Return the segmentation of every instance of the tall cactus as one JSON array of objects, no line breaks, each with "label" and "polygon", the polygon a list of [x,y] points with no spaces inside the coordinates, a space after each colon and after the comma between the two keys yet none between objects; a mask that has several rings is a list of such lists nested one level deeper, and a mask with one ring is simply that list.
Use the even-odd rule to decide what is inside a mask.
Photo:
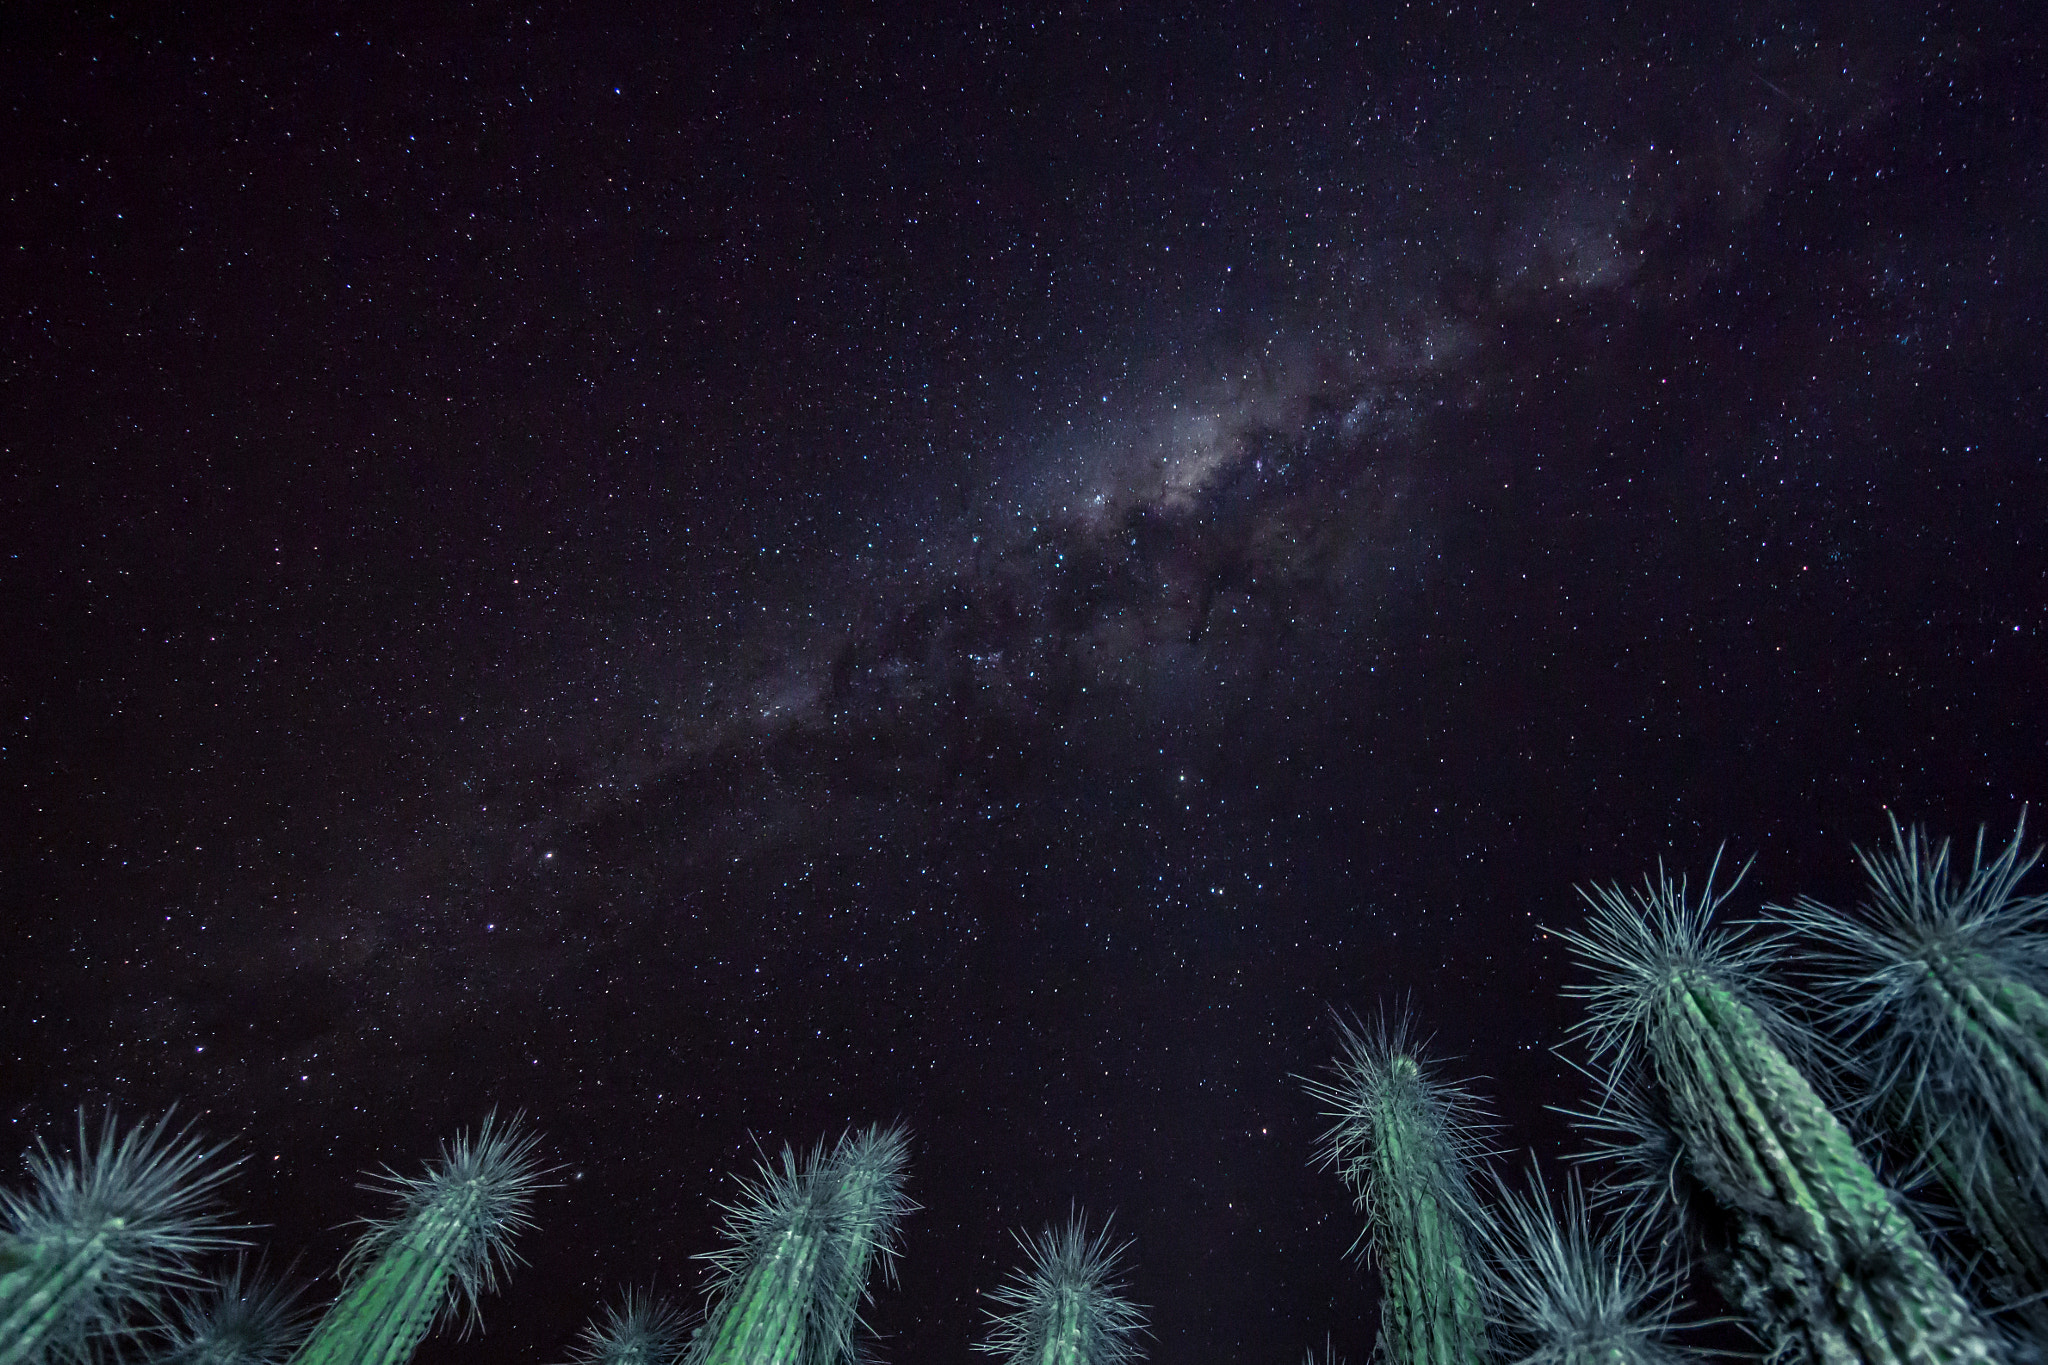
[{"label": "tall cactus", "polygon": [[607,1307],[599,1318],[584,1326],[569,1357],[569,1365],[674,1365],[687,1343],[687,1320],[682,1312],[646,1291],[627,1289],[617,1305]]},{"label": "tall cactus", "polygon": [[1799,1034],[1763,988],[1760,967],[1777,940],[1739,937],[1713,926],[1714,913],[1742,878],[1716,893],[1713,870],[1697,898],[1661,871],[1638,891],[1612,887],[1582,893],[1592,910],[1582,930],[1559,935],[1595,970],[1596,982],[1571,991],[1590,1005],[1581,1030],[1617,1079],[1639,1072],[1656,1087],[1690,1173],[1736,1226],[1733,1258],[1719,1265],[1724,1292],[1762,1326],[1779,1358],[1874,1365],[2002,1360],[2001,1344],[1936,1262],[1895,1195],[1885,1187],[1784,1050]]},{"label": "tall cactus", "polygon": [[1126,1365],[1141,1358],[1136,1339],[1145,1326],[1144,1312],[1124,1296],[1125,1286],[1118,1281],[1119,1262],[1131,1243],[1110,1245],[1108,1219],[1099,1233],[1089,1235],[1084,1215],[1076,1211],[1063,1228],[1048,1227],[1037,1238],[1015,1234],[1028,1263],[990,1297],[1005,1311],[992,1313],[991,1334],[975,1348],[1004,1358],[1005,1365]]},{"label": "tall cactus", "polygon": [[108,1113],[94,1135],[80,1110],[77,1154],[59,1157],[42,1139],[27,1157],[30,1183],[26,1192],[0,1192],[0,1365],[29,1365],[82,1351],[87,1341],[122,1333],[131,1313],[155,1315],[166,1290],[196,1283],[193,1258],[237,1243],[234,1231],[211,1207],[212,1196],[239,1162],[217,1163],[220,1147],[209,1147],[187,1129],[173,1129],[171,1115],[125,1129]]},{"label": "tall cactus", "polygon": [[1678,1365],[1690,1355],[1670,1341],[1677,1305],[1677,1274],[1669,1267],[1654,1267],[1644,1252],[1646,1222],[1625,1218],[1596,1232],[1584,1190],[1575,1175],[1555,1200],[1537,1164],[1530,1162],[1528,1191],[1513,1190],[1495,1173],[1495,1198],[1474,1229],[1483,1252],[1482,1275],[1493,1316],[1514,1348],[1513,1365]]},{"label": "tall cactus", "polygon": [[1465,1089],[1439,1079],[1420,1051],[1406,1017],[1390,1024],[1383,1015],[1370,1034],[1339,1018],[1340,1053],[1330,1082],[1310,1081],[1307,1088],[1335,1121],[1323,1138],[1317,1162],[1339,1172],[1366,1218],[1358,1243],[1378,1266],[1383,1284],[1380,1347],[1392,1365],[1475,1365],[1487,1356],[1487,1335],[1468,1232],[1477,1214],[1470,1179],[1485,1128],[1475,1100]]},{"label": "tall cactus", "polygon": [[520,1261],[510,1246],[514,1234],[532,1227],[529,1205],[545,1174],[536,1153],[538,1138],[516,1117],[500,1125],[494,1114],[486,1117],[473,1138],[460,1133],[420,1177],[405,1177],[389,1170],[366,1188],[397,1197],[400,1209],[388,1218],[363,1220],[368,1226],[347,1257],[345,1288],[293,1359],[295,1365],[403,1365],[431,1329],[462,1313],[465,1331],[479,1322],[481,1297],[496,1290],[498,1277]]},{"label": "tall cactus", "polygon": [[725,1206],[727,1247],[703,1257],[713,1265],[712,1307],[689,1355],[692,1365],[842,1365],[854,1356],[860,1305],[874,1259],[894,1256],[896,1232],[902,1218],[915,1207],[903,1190],[909,1139],[902,1129],[871,1129],[843,1136],[831,1150],[819,1142],[800,1164],[792,1148],[784,1146],[779,1166],[763,1161],[736,1201]]},{"label": "tall cactus", "polygon": [[1988,857],[1981,829],[1967,873],[1952,864],[1947,840],[1935,845],[1921,828],[1903,829],[1892,819],[1890,848],[1857,853],[1869,877],[1870,897],[1857,914],[1845,914],[1807,897],[1772,912],[1819,946],[1813,963],[1822,996],[1831,1002],[1859,1079],[1911,1150],[1947,1186],[1969,1229],[1998,1264],[1991,1288],[1999,1299],[2032,1301],[2021,1311],[2038,1339],[2048,1336],[2048,1138],[2048,896],[2019,896],[2017,887],[2041,855],[2023,852],[2024,820],[2002,850]]}]

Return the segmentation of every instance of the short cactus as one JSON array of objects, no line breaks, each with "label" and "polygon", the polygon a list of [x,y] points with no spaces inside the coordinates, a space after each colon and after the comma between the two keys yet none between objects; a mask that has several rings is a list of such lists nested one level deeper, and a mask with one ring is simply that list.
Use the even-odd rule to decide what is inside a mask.
[{"label": "short cactus", "polygon": [[1438,1078],[1416,1042],[1406,1017],[1391,1024],[1383,1017],[1370,1034],[1339,1019],[1340,1054],[1331,1082],[1309,1082],[1308,1089],[1335,1122],[1324,1136],[1317,1161],[1339,1172],[1366,1218],[1358,1243],[1378,1266],[1383,1282],[1380,1347],[1392,1365],[1475,1365],[1487,1356],[1487,1333],[1468,1233],[1478,1215],[1470,1183],[1485,1127],[1475,1099],[1466,1090]]},{"label": "short cactus", "polygon": [[1513,1365],[1676,1365],[1690,1354],[1670,1341],[1677,1304],[1677,1273],[1671,1266],[1655,1267],[1644,1253],[1645,1223],[1625,1220],[1596,1233],[1585,1192],[1575,1175],[1555,1200],[1537,1166],[1530,1163],[1528,1192],[1515,1191],[1494,1175],[1496,1197],[1476,1225],[1477,1241],[1485,1253],[1482,1274],[1493,1319],[1502,1325]]},{"label": "short cactus", "polygon": [[131,1315],[154,1316],[166,1291],[199,1283],[191,1265],[195,1257],[237,1244],[235,1230],[210,1207],[214,1193],[239,1162],[218,1163],[219,1147],[206,1145],[186,1128],[173,1129],[171,1115],[124,1129],[110,1113],[93,1133],[80,1110],[76,1156],[58,1156],[41,1140],[27,1158],[30,1186],[24,1193],[0,1190],[0,1365],[28,1365],[82,1350],[88,1341],[132,1331]]},{"label": "short cactus", "polygon": [[531,1227],[530,1204],[546,1173],[535,1154],[539,1139],[517,1117],[503,1124],[488,1115],[472,1138],[465,1133],[442,1145],[440,1156],[417,1178],[389,1171],[364,1188],[397,1197],[399,1212],[385,1219],[366,1219],[367,1229],[352,1249],[344,1266],[345,1288],[293,1359],[295,1365],[402,1365],[431,1330],[460,1314],[466,1331],[479,1323],[481,1298],[496,1290],[499,1277],[519,1261],[510,1244],[515,1234]]},{"label": "short cactus", "polygon": [[711,1309],[689,1355],[692,1365],[843,1365],[854,1357],[859,1316],[873,1262],[893,1258],[899,1221],[915,1207],[902,1190],[909,1151],[905,1130],[872,1128],[843,1136],[831,1150],[818,1143],[801,1163],[786,1145],[778,1165],[763,1161],[736,1201],[725,1206],[727,1247],[702,1257],[712,1264]]},{"label": "short cactus", "polygon": [[1819,947],[1813,960],[1819,995],[1830,1002],[1858,1079],[1873,1098],[1872,1109],[1905,1139],[1911,1158],[1926,1164],[1947,1188],[1971,1233],[1997,1264],[1991,1288],[1998,1299],[2028,1301],[2035,1335],[2048,1335],[2048,1156],[2048,897],[2018,895],[2018,885],[2041,855],[2023,852],[2024,821],[2001,851],[1988,857],[1981,830],[1967,873],[1951,865],[1950,846],[1892,821],[1890,848],[1857,854],[1870,880],[1870,896],[1858,914],[1844,914],[1807,897],[1772,912]]},{"label": "short cactus", "polygon": [[302,1305],[304,1284],[268,1279],[239,1259],[219,1281],[199,1292],[179,1297],[167,1317],[165,1344],[151,1356],[157,1365],[284,1365],[305,1334],[309,1316]]},{"label": "short cactus", "polygon": [[990,1296],[1003,1311],[992,1314],[991,1334],[975,1348],[1003,1357],[1005,1365],[1126,1365],[1141,1358],[1137,1338],[1145,1326],[1144,1312],[1124,1296],[1124,1287],[1118,1280],[1119,1263],[1130,1244],[1111,1245],[1107,1219],[1101,1231],[1090,1236],[1084,1214],[1075,1212],[1063,1228],[1049,1227],[1038,1237],[1015,1234],[1028,1262]]},{"label": "short cactus", "polygon": [[673,1365],[688,1342],[687,1318],[681,1311],[654,1297],[651,1292],[629,1289],[623,1294],[619,1304],[606,1308],[598,1319],[586,1325],[569,1357],[569,1365]]},{"label": "short cactus", "polygon": [[1735,887],[1716,892],[1712,871],[1697,897],[1662,873],[1634,892],[1615,887],[1584,893],[1592,911],[1582,930],[1559,935],[1596,971],[1596,983],[1572,991],[1591,1006],[1581,1030],[1617,1080],[1639,1074],[1658,1091],[1688,1171],[1734,1225],[1733,1255],[1716,1266],[1725,1293],[1766,1332],[1775,1351],[1785,1358],[1882,1364],[2002,1360],[2001,1344],[1934,1259],[1895,1195],[1882,1183],[1788,1055],[1786,1045],[1811,1056],[1796,1026],[1772,1004],[1759,970],[1775,939],[1741,939],[1712,925],[1714,913]]}]

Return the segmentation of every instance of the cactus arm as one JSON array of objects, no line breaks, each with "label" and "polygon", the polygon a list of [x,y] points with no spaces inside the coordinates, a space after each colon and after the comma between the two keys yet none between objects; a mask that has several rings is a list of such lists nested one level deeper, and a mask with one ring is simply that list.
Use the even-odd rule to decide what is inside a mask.
[{"label": "cactus arm", "polygon": [[91,1298],[105,1274],[111,1255],[106,1232],[99,1232],[70,1244],[36,1248],[17,1269],[0,1278],[0,1365],[12,1365],[39,1358],[41,1348],[79,1304]]},{"label": "cactus arm", "polygon": [[1595,910],[1585,930],[1562,935],[1605,979],[1576,993],[1595,1005],[1583,1029],[1621,1070],[1642,1063],[1663,1093],[1687,1167],[1734,1225],[1728,1252],[1717,1261],[1728,1294],[1767,1328],[1776,1350],[1814,1361],[1898,1365],[2001,1360],[2000,1342],[1944,1272],[1890,1190],[1886,1188],[1777,1040],[1795,1026],[1755,1004],[1765,990],[1756,975],[1764,947],[1740,944],[1708,921],[1726,892],[1688,899],[1683,885],[1661,876],[1633,895],[1618,888],[1588,897]]},{"label": "cactus arm", "polygon": [[151,1306],[169,1289],[198,1281],[190,1266],[196,1256],[239,1244],[234,1232],[210,1207],[211,1195],[240,1162],[214,1164],[221,1148],[205,1146],[186,1129],[172,1129],[172,1115],[124,1129],[111,1113],[93,1133],[80,1110],[76,1154],[59,1157],[41,1139],[29,1156],[30,1187],[24,1192],[0,1191],[0,1365],[41,1361],[53,1351],[121,1331],[126,1311]]},{"label": "cactus arm", "polygon": [[397,1243],[348,1286],[294,1358],[295,1365],[402,1365],[426,1336],[445,1302],[453,1271],[451,1254],[462,1231],[452,1217],[430,1221]]}]

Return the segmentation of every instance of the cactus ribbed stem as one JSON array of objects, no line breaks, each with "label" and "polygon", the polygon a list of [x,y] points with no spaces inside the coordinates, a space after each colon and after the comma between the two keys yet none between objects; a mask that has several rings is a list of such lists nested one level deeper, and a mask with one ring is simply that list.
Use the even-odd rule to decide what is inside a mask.
[{"label": "cactus ribbed stem", "polygon": [[1324,1137],[1319,1161],[1340,1171],[1366,1218],[1359,1244],[1370,1253],[1382,1279],[1380,1344],[1392,1365],[1473,1365],[1486,1357],[1488,1336],[1468,1233],[1477,1213],[1469,1182],[1480,1126],[1470,1095],[1431,1076],[1410,1039],[1406,1021],[1390,1026],[1384,1020],[1370,1036],[1339,1020],[1341,1051],[1332,1082],[1310,1082],[1308,1089],[1336,1122]]},{"label": "cactus ribbed stem", "polygon": [[466,1326],[474,1324],[482,1295],[495,1290],[498,1275],[518,1260],[510,1248],[513,1234],[532,1225],[527,1210],[543,1174],[535,1156],[536,1136],[522,1132],[519,1119],[503,1125],[488,1116],[474,1139],[459,1135],[420,1178],[387,1173],[373,1188],[399,1196],[401,1210],[391,1218],[373,1221],[350,1254],[346,1286],[293,1358],[293,1365],[403,1365],[434,1326],[467,1306]]},{"label": "cactus ribbed stem", "polygon": [[1968,870],[1951,865],[1950,845],[1893,822],[1891,847],[1858,855],[1870,879],[1869,899],[1851,915],[1806,898],[1772,913],[1816,945],[1814,968],[1859,1079],[1877,1100],[1872,1110],[1904,1141],[1907,1157],[1932,1169],[1987,1257],[1978,1282],[1995,1305],[2012,1305],[2039,1332],[2048,1331],[2048,1042],[2048,897],[2019,895],[2018,886],[2040,856],[2024,852],[2023,823],[2003,849],[1989,855],[1981,831]]},{"label": "cactus ribbed stem", "polygon": [[705,1258],[715,1266],[711,1314],[690,1352],[691,1365],[842,1365],[853,1356],[859,1309],[875,1259],[892,1257],[897,1225],[915,1207],[902,1191],[909,1144],[903,1129],[872,1129],[845,1135],[833,1149],[816,1146],[800,1166],[793,1150],[784,1147],[779,1169],[763,1162],[756,1181],[744,1184],[741,1199],[726,1207],[728,1247]]},{"label": "cactus ribbed stem", "polygon": [[195,1256],[235,1244],[232,1230],[209,1210],[207,1201],[237,1163],[212,1165],[217,1150],[170,1126],[170,1116],[123,1132],[110,1114],[94,1136],[80,1111],[77,1155],[59,1158],[41,1141],[29,1157],[30,1189],[0,1196],[0,1365],[32,1365],[62,1351],[76,1353],[90,1337],[120,1332],[124,1315],[140,1307],[155,1312],[155,1301],[172,1287],[197,1281],[189,1268]]},{"label": "cactus ribbed stem", "polygon": [[1712,912],[1728,893],[1714,894],[1710,875],[1706,894],[1689,902],[1683,885],[1661,876],[1634,894],[1615,887],[1589,896],[1594,912],[1583,931],[1562,935],[1604,978],[1575,992],[1594,1004],[1585,1030],[1622,1076],[1640,1067],[1658,1089],[1688,1172],[1717,1204],[1733,1228],[1716,1266],[1725,1293],[1763,1328],[1776,1352],[1791,1359],[1885,1365],[2003,1360],[2001,1343],[1945,1274],[1905,1212],[1777,1041],[1792,1027],[1765,1006],[1755,972],[1769,944],[1743,944],[1710,926]]}]

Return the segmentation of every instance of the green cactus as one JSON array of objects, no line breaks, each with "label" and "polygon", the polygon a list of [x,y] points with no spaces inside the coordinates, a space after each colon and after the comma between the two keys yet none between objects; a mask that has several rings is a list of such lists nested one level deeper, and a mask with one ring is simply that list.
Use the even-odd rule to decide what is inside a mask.
[{"label": "green cactus", "polygon": [[1937,1264],[1893,1192],[1884,1186],[1785,1050],[1815,1056],[1817,1047],[1774,1005],[1759,968],[1783,944],[1774,937],[1741,938],[1712,926],[1713,914],[1742,878],[1715,892],[1717,863],[1697,898],[1662,872],[1634,892],[1617,886],[1583,893],[1592,911],[1582,930],[1559,935],[1596,971],[1596,983],[1570,991],[1590,1005],[1581,1031],[1619,1089],[1631,1074],[1641,1074],[1656,1090],[1691,1175],[1731,1222],[1731,1255],[1717,1262],[1724,1293],[1762,1327],[1779,1359],[1878,1364],[2003,1360],[2001,1343]]},{"label": "green cactus", "polygon": [[893,1259],[899,1221],[915,1207],[902,1190],[908,1155],[908,1137],[904,1130],[872,1128],[844,1135],[830,1151],[820,1142],[801,1163],[785,1145],[779,1167],[763,1161],[734,1204],[724,1205],[727,1247],[702,1257],[713,1265],[711,1309],[689,1355],[693,1365],[841,1365],[854,1357],[859,1315],[873,1261]]},{"label": "green cactus", "polygon": [[600,1318],[586,1325],[569,1357],[569,1365],[673,1365],[688,1342],[686,1315],[646,1291],[628,1289],[618,1305],[607,1308]]},{"label": "green cactus", "polygon": [[1413,1039],[1406,1017],[1390,1025],[1383,1016],[1370,1034],[1339,1018],[1340,1052],[1331,1082],[1308,1081],[1307,1089],[1335,1122],[1323,1137],[1317,1163],[1338,1170],[1366,1219],[1355,1249],[1366,1250],[1380,1270],[1382,1286],[1380,1347],[1392,1365],[1473,1365],[1485,1359],[1489,1347],[1468,1232],[1478,1215],[1470,1180],[1485,1128],[1475,1099],[1462,1088],[1439,1079]]},{"label": "green cactus", "polygon": [[536,1154],[538,1139],[518,1117],[499,1125],[494,1114],[486,1117],[474,1136],[458,1135],[420,1177],[405,1177],[389,1170],[366,1188],[397,1197],[400,1207],[391,1218],[363,1220],[368,1226],[344,1263],[346,1286],[293,1359],[295,1365],[402,1365],[431,1330],[461,1313],[465,1332],[479,1322],[481,1297],[496,1291],[499,1275],[520,1262],[510,1244],[515,1233],[531,1228],[530,1203],[545,1174]]},{"label": "green cactus", "polygon": [[239,1161],[217,1164],[220,1147],[208,1147],[184,1128],[173,1130],[171,1115],[124,1130],[110,1113],[93,1135],[81,1110],[78,1116],[78,1148],[75,1157],[59,1157],[40,1139],[26,1160],[31,1184],[25,1193],[0,1190],[0,1365],[24,1365],[81,1352],[89,1341],[131,1332],[130,1314],[154,1317],[167,1290],[199,1283],[191,1262],[199,1255],[238,1244],[234,1232],[210,1207],[212,1197]]},{"label": "green cactus", "polygon": [[1981,829],[1967,874],[1951,865],[1950,846],[1891,820],[1891,848],[1857,854],[1870,879],[1870,897],[1858,915],[1844,914],[1807,897],[1772,912],[1819,947],[1814,963],[1819,995],[1831,1002],[1858,1079],[1874,1101],[1872,1106],[1945,1185],[1974,1237],[1996,1262],[1989,1293],[2001,1302],[2032,1301],[2020,1310],[2040,1340],[2048,1336],[2048,1127],[2048,897],[2017,895],[2017,887],[2041,855],[2023,852],[2024,819],[2002,851],[1988,857]]},{"label": "green cactus", "polygon": [[1482,1275],[1493,1316],[1514,1348],[1513,1365],[1677,1365],[1691,1354],[1671,1342],[1679,1277],[1671,1267],[1655,1268],[1644,1253],[1647,1223],[1623,1219],[1596,1233],[1585,1191],[1576,1177],[1568,1181],[1560,1200],[1554,1200],[1540,1169],[1531,1161],[1528,1193],[1515,1191],[1494,1174],[1496,1197],[1474,1229],[1482,1251]]},{"label": "green cactus", "polygon": [[252,1273],[240,1256],[225,1276],[202,1291],[180,1297],[166,1321],[166,1343],[152,1355],[156,1365],[284,1365],[303,1337],[309,1320],[301,1302],[305,1286],[266,1278],[259,1272]]},{"label": "green cactus", "polygon": [[1144,1312],[1125,1297],[1118,1280],[1119,1262],[1131,1243],[1110,1245],[1108,1219],[1100,1232],[1090,1236],[1083,1213],[1074,1213],[1064,1228],[1049,1227],[1038,1237],[1015,1234],[1028,1263],[990,1296],[1005,1312],[992,1313],[991,1334],[975,1348],[1004,1358],[1005,1365],[1125,1365],[1140,1358],[1136,1337],[1145,1329]]}]

